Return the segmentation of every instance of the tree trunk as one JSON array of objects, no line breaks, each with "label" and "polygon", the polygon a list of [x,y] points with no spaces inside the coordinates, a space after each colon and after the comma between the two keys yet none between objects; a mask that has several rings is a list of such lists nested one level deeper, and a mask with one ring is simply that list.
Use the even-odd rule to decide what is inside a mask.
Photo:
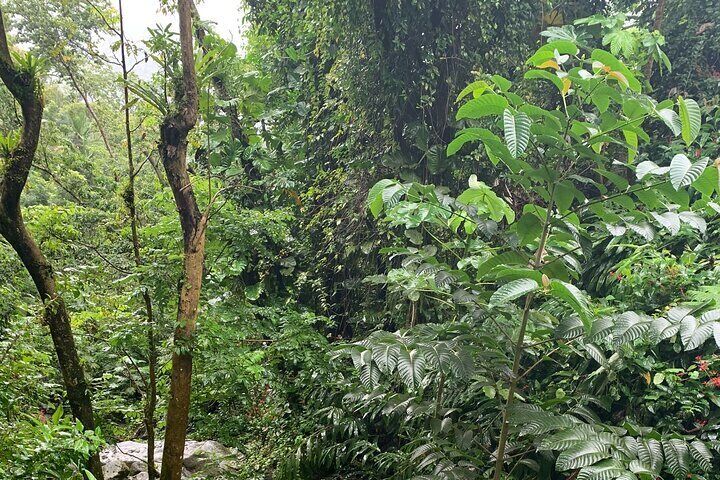
[{"label": "tree trunk", "polygon": [[[147,436],[147,466],[148,480],[154,480],[158,476],[155,466],[155,415],[157,400],[157,377],[156,373],[157,355],[155,336],[155,325],[151,297],[147,288],[142,288],[142,294],[146,317],[146,333],[148,344],[148,380],[145,392],[144,420]],[[122,0],[119,0],[119,9],[121,61],[124,84],[123,88],[125,107],[125,131],[127,147],[128,173],[128,184],[125,198],[131,227],[131,238],[133,249],[133,256],[136,267],[140,267],[142,263],[138,230],[138,217],[135,199],[135,169],[130,121],[129,103],[128,72],[126,60],[123,7]]]},{"label": "tree trunk", "polygon": [[[54,273],[52,267],[39,248],[25,226],[20,206],[20,199],[30,171],[38,144],[43,113],[43,100],[41,87],[37,79],[25,72],[16,69],[10,55],[2,14],[0,10],[0,77],[22,109],[23,125],[19,143],[8,155],[4,172],[0,180],[0,233],[15,250],[31,277],[44,305],[43,313],[45,322],[49,327],[72,413],[88,430],[95,430],[94,417],[89,392],[72,333],[70,320],[64,301],[57,293]],[[98,480],[104,479],[98,453],[89,458],[88,469]]]},{"label": "tree trunk", "polygon": [[183,234],[184,255],[183,264],[183,276],[179,289],[177,320],[174,336],[174,349],[172,357],[172,369],[161,474],[161,480],[181,480],[183,453],[189,414],[192,372],[192,356],[203,272],[207,216],[200,213],[186,165],[187,135],[197,122],[198,108],[198,94],[194,63],[192,29],[192,16],[193,6],[191,0],[178,0],[182,70],[182,82],[175,93],[176,103],[175,112],[164,119],[160,128],[160,140],[159,151],[179,215]]}]

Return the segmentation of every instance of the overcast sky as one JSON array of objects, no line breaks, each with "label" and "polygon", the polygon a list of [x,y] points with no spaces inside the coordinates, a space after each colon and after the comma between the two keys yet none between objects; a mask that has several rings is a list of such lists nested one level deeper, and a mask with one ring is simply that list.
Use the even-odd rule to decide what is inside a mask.
[{"label": "overcast sky", "polygon": [[[177,15],[164,15],[158,12],[159,0],[123,0],[123,9],[126,37],[139,45],[141,41],[148,38],[147,29],[154,27],[158,24],[163,26],[172,23],[177,31]],[[216,32],[226,39],[231,40],[239,46],[242,36],[240,30],[243,20],[243,14],[241,10],[242,0],[205,0],[201,2],[196,1],[197,7],[201,17],[205,21],[214,21]],[[138,66],[134,71],[142,76],[148,76],[155,66],[142,64]],[[117,0],[113,0],[114,6],[118,7]]]}]

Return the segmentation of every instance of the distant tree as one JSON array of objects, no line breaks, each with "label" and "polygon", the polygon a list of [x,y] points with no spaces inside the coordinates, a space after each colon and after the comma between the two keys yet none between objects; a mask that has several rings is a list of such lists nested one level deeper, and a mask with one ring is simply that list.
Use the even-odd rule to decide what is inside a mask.
[{"label": "distant tree", "polygon": [[[3,155],[4,159],[0,181],[0,233],[16,252],[33,280],[44,306],[43,315],[50,330],[73,415],[89,430],[95,430],[95,425],[91,400],[73,336],[68,311],[62,298],[57,291],[55,277],[52,266],[43,254],[25,225],[20,204],[21,195],[32,166],[39,139],[44,107],[42,89],[38,76],[42,62],[35,56],[28,54],[13,61],[8,44],[3,19],[0,11],[0,77],[21,108],[23,120],[22,130],[18,139]],[[90,457],[88,468],[97,479],[104,478],[99,457],[96,453]]]}]

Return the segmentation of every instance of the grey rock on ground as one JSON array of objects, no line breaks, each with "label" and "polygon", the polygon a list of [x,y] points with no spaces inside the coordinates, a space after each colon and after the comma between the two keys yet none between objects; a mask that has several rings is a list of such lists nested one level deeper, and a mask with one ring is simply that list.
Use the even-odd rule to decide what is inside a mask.
[{"label": "grey rock on ground", "polygon": [[[236,471],[243,456],[238,452],[212,440],[204,441],[196,441],[188,440],[185,445],[183,478],[195,478],[218,479],[229,478]],[[107,447],[100,454],[105,480],[147,480],[147,444],[142,442],[126,441]],[[156,443],[155,454],[155,462],[156,468],[159,472],[163,448],[163,441]]]}]

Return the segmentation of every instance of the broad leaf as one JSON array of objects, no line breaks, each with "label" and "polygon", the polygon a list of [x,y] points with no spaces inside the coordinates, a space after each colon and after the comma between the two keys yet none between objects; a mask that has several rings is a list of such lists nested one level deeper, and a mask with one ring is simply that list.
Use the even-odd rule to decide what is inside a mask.
[{"label": "broad leaf", "polygon": [[539,289],[540,287],[537,281],[527,278],[515,280],[504,285],[494,292],[490,299],[489,303],[491,306],[495,306],[505,304],[526,294],[530,293]]},{"label": "broad leaf", "polygon": [[520,112],[513,114],[509,109],[505,109],[503,115],[504,133],[506,142],[511,155],[515,158],[519,157],[526,150],[530,137],[530,127],[532,123],[529,116],[524,113]]},{"label": "broad leaf", "polygon": [[707,158],[703,158],[693,163],[689,160],[687,156],[683,154],[676,154],[673,158],[670,165],[669,174],[671,183],[676,190],[689,185],[699,178],[707,166],[708,160]]},{"label": "broad leaf", "polygon": [[465,118],[476,119],[492,115],[501,115],[508,104],[507,100],[502,96],[495,94],[487,94],[471,100],[466,103],[459,108],[456,118],[458,121]]},{"label": "broad leaf", "polygon": [[689,145],[694,141],[700,131],[701,123],[701,112],[697,103],[691,99],[683,99],[683,97],[678,97],[678,103],[682,128],[682,137],[686,144]]},{"label": "broad leaf", "polygon": [[592,440],[581,442],[562,452],[558,457],[556,463],[556,467],[558,471],[562,471],[571,470],[587,466],[592,465],[610,456],[608,447],[603,442]]}]

